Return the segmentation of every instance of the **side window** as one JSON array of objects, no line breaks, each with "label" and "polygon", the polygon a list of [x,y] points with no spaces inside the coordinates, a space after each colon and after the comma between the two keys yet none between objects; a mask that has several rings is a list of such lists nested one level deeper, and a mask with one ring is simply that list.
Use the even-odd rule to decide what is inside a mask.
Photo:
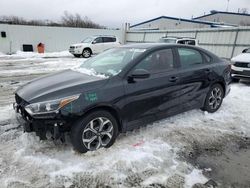
[{"label": "side window", "polygon": [[180,63],[182,68],[186,68],[193,67],[198,65],[203,64],[203,60],[202,56],[199,51],[193,49],[187,48],[178,48],[178,52],[180,59]]},{"label": "side window", "polygon": [[102,43],[103,42],[102,37],[99,37],[94,40],[96,44],[97,43]]},{"label": "side window", "polygon": [[103,39],[104,43],[111,42],[115,42],[117,40],[115,38],[111,37],[103,37]]},{"label": "side window", "polygon": [[136,65],[135,69],[143,69],[147,70],[151,73],[155,73],[160,72],[167,70],[170,70],[174,68],[174,59],[172,49],[163,49],[165,50],[160,50],[152,53],[145,58],[138,64]]}]

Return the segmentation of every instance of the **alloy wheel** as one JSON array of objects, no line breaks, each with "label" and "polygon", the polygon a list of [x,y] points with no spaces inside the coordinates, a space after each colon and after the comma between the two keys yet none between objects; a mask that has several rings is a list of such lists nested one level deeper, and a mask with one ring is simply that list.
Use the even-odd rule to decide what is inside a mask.
[{"label": "alloy wheel", "polygon": [[208,103],[211,109],[213,110],[217,109],[220,105],[222,101],[222,92],[220,88],[219,87],[215,87],[211,92],[209,98]]},{"label": "alloy wheel", "polygon": [[82,55],[84,55],[82,56],[86,58],[90,57],[91,53],[89,50],[84,50]]},{"label": "alloy wheel", "polygon": [[112,122],[107,118],[103,117],[99,117],[90,121],[87,125],[83,131],[82,136],[82,140],[85,147],[89,150],[96,150],[100,148],[100,147],[104,147],[108,145],[112,138],[114,133],[114,128]]}]

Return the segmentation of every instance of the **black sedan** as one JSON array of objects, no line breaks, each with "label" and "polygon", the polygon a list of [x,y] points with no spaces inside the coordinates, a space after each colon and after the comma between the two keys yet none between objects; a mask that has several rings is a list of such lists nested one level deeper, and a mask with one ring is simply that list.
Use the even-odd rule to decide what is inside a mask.
[{"label": "black sedan", "polygon": [[18,88],[15,94],[16,101],[14,108],[26,132],[35,132],[42,139],[46,139],[49,135],[46,133],[51,133],[53,138],[64,140],[65,133],[69,133],[74,148],[80,152],[84,152],[96,150],[102,147],[109,147],[114,143],[116,138],[119,133],[134,129],[160,119],[180,113],[189,110],[197,108],[213,113],[219,109],[224,98],[230,90],[230,65],[213,54],[203,49],[195,47],[179,45],[155,44],[133,44],[109,50],[86,61],[79,68],[72,70],[67,70],[36,79]]}]

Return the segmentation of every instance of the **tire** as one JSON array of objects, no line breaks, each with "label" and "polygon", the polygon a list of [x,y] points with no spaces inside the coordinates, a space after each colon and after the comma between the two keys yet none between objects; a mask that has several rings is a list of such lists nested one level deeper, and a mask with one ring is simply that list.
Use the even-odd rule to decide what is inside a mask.
[{"label": "tire", "polygon": [[74,53],[74,57],[78,58],[82,55],[75,54]]},{"label": "tire", "polygon": [[91,50],[89,49],[84,49],[82,53],[82,56],[85,58],[89,58],[91,55]]},{"label": "tire", "polygon": [[[88,151],[94,151],[102,147],[103,147],[107,148],[113,145],[115,141],[118,134],[118,124],[114,116],[107,111],[95,111],[85,116],[87,117],[82,118],[73,125],[70,136],[73,147],[75,150],[81,153],[84,153]],[[101,122],[105,122],[102,125]]]},{"label": "tire", "polygon": [[224,95],[224,91],[221,85],[219,84],[214,84],[210,89],[206,97],[205,103],[203,108],[202,109],[207,112],[212,113],[216,112],[220,107],[223,101]]}]

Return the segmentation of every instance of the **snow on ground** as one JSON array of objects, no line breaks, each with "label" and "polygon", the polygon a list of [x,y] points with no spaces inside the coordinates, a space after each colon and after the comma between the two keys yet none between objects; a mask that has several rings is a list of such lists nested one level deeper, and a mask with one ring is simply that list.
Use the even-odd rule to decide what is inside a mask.
[{"label": "snow on ground", "polygon": [[67,58],[51,59],[43,62],[38,58],[34,60],[28,60],[20,62],[0,62],[0,84],[1,86],[0,97],[0,181],[2,187],[102,187],[108,186],[113,187],[191,187],[197,183],[203,184],[209,180],[203,175],[202,171],[181,159],[179,155],[180,151],[191,151],[194,144],[206,145],[223,142],[230,142],[234,136],[250,136],[250,118],[249,113],[250,97],[249,99],[250,89],[249,85],[243,83],[233,84],[231,92],[224,102],[221,108],[217,113],[211,114],[206,113],[199,110],[193,110],[146,126],[128,133],[119,135],[115,144],[110,148],[84,154],[79,154],[72,150],[70,142],[68,137],[65,144],[54,143],[50,140],[46,141],[41,141],[32,133],[23,133],[22,129],[16,121],[14,112],[11,103],[13,99],[12,93],[17,86],[28,81],[39,74],[44,74],[79,65],[84,59]]},{"label": "snow on ground", "polygon": [[17,51],[15,54],[9,55],[4,54],[0,52],[0,58],[11,59],[32,58],[50,58],[67,57],[73,57],[73,55],[67,51],[55,52],[47,52],[43,53],[31,52],[27,52]]}]

